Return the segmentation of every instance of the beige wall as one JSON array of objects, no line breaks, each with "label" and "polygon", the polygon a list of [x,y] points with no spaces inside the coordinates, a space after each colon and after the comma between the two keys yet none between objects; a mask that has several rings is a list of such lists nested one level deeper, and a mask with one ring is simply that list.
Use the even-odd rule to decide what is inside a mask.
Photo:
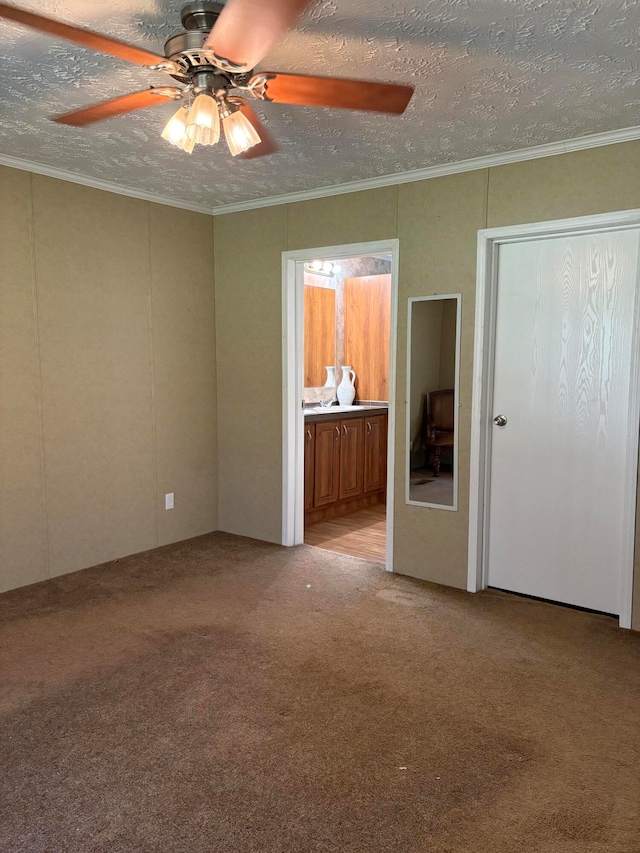
[{"label": "beige wall", "polygon": [[216,250],[215,259],[216,289],[216,330],[218,381],[218,430],[219,526],[221,530],[274,542],[281,542],[282,516],[282,354],[281,329],[281,255],[286,247],[287,207],[279,206],[270,210],[267,217],[262,210],[220,217],[215,220]]},{"label": "beige wall", "polygon": [[[399,237],[400,263],[396,392],[395,570],[460,588],[466,584],[470,418],[477,232],[479,228],[640,207],[640,142],[628,143],[392,187],[211,218],[4,168],[0,169],[2,263],[0,267],[0,589],[21,585],[217,528],[276,542],[281,538],[282,427],[281,253],[287,250]],[[404,504],[406,349],[406,301],[409,296],[462,292],[460,455],[460,511],[454,513]],[[634,626],[640,628],[640,579],[635,586]],[[164,512],[162,495],[176,492],[176,510]],[[216,234],[214,322],[213,230]]]},{"label": "beige wall", "polygon": [[[23,585],[216,529],[217,525],[215,340],[213,269],[213,226],[210,218],[11,169],[0,168],[0,236],[2,256],[0,283],[0,590]],[[176,509],[165,513],[163,495],[175,491]]]},{"label": "beige wall", "polygon": [[[477,171],[398,187],[398,235],[400,242],[400,256],[398,350],[396,396],[396,457],[394,563],[396,571],[461,588],[466,586],[467,562],[468,498],[471,388],[477,231],[485,225],[487,171]],[[459,437],[459,512],[453,512],[404,504],[405,487],[400,473],[405,471],[404,448],[405,422],[404,391],[406,379],[406,313],[403,309],[409,297],[439,293],[462,293]]]},{"label": "beige wall", "polygon": [[[277,542],[281,537],[282,455],[281,251],[398,237],[400,241],[400,264],[396,393],[395,569],[400,572],[462,588],[466,587],[470,426],[477,232],[481,228],[640,207],[640,145],[639,141],[387,188],[217,217],[216,283],[219,377],[220,528]],[[408,296],[462,292],[460,412],[460,510],[455,513],[405,505],[403,477],[405,466],[406,305]],[[640,566],[638,562],[634,623],[640,629]]]}]

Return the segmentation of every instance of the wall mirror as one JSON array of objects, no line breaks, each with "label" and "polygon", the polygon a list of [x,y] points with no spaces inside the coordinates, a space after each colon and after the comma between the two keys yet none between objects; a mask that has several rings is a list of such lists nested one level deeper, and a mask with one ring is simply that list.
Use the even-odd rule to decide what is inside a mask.
[{"label": "wall mirror", "polygon": [[408,303],[407,436],[406,502],[411,504],[457,511],[458,495],[458,415],[461,294],[409,298]]},{"label": "wall mirror", "polygon": [[304,360],[303,375],[304,401],[309,404],[330,403],[337,399],[337,389],[342,379],[342,365],[349,365],[356,374],[355,389],[357,402],[388,402],[391,307],[391,257],[388,252],[378,255],[341,258],[337,260],[324,259],[304,264],[303,277],[304,291]]}]

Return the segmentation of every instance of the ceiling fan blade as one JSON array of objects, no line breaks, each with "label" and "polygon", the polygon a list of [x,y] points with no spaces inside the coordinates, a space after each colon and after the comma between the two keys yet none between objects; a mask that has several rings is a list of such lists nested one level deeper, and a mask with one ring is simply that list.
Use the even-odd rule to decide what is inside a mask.
[{"label": "ceiling fan blade", "polygon": [[411,98],[414,91],[413,86],[381,83],[343,78],[324,77],[271,72],[255,74],[248,85],[255,97],[279,103],[359,110],[398,114],[403,113]]},{"label": "ceiling fan blade", "polygon": [[55,122],[66,125],[80,127],[162,103],[167,99],[177,99],[181,97],[183,91],[176,87],[157,87],[122,96],[78,110],[66,113],[53,118]]},{"label": "ceiling fan blade", "polygon": [[0,17],[32,28],[55,37],[67,40],[79,45],[120,58],[129,62],[147,67],[153,67],[160,66],[160,70],[164,70],[179,73],[180,69],[177,64],[163,56],[151,52],[116,40],[83,28],[78,27],[4,3],[0,3]]},{"label": "ceiling fan blade", "polygon": [[252,70],[281,38],[309,4],[311,0],[228,0],[209,36],[205,44],[206,48],[213,51],[218,57],[245,70]]},{"label": "ceiling fan blade", "polygon": [[244,98],[234,97],[230,97],[229,101],[238,104],[242,113],[252,125],[260,137],[261,142],[238,155],[236,159],[252,159],[263,156],[269,155],[278,151],[279,147],[272,136],[262,123],[252,108]]}]

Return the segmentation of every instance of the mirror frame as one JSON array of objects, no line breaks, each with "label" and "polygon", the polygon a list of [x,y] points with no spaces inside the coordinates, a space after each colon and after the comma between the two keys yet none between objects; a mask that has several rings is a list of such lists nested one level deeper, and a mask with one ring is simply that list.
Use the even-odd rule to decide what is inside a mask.
[{"label": "mirror frame", "polygon": [[[460,378],[461,327],[462,307],[462,293],[455,294],[437,294],[408,298],[407,325],[407,354],[405,423],[405,503],[409,505],[458,512],[459,474],[459,424],[460,396],[459,392]],[[454,432],[453,465],[454,476],[453,485],[453,505],[446,505],[412,500],[410,496],[411,432],[410,408],[411,404],[411,361],[412,339],[412,319],[413,305],[420,302],[441,301],[444,300],[456,300],[456,319],[454,405]]]}]

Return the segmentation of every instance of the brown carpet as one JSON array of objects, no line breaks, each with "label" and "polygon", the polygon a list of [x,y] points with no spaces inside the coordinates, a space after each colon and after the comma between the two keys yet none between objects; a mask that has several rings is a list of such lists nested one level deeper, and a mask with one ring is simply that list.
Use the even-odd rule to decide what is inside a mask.
[{"label": "brown carpet", "polygon": [[614,620],[492,592],[474,596],[385,573],[379,566],[304,546],[292,550],[216,533],[0,596],[2,703],[0,707],[0,849],[5,852],[108,853],[306,853],[310,851],[432,853],[638,853],[640,847],[640,635],[619,630]]}]

